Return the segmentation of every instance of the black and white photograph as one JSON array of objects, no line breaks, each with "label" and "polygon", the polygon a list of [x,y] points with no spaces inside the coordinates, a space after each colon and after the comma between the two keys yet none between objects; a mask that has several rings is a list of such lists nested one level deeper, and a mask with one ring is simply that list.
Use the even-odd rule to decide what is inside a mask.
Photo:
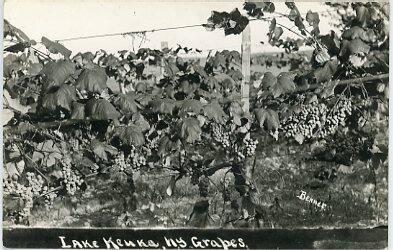
[{"label": "black and white photograph", "polygon": [[3,82],[2,95],[3,161],[2,176],[3,246],[9,248],[134,249],[258,249],[266,248],[307,249],[388,249],[389,35],[390,6],[388,1],[372,2],[348,2],[188,1],[85,0],[81,1],[41,0],[5,0],[3,4]]}]

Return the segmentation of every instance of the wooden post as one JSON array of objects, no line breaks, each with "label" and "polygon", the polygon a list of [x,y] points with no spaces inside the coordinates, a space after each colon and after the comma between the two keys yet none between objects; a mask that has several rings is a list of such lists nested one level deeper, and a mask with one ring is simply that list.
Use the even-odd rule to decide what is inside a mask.
[{"label": "wooden post", "polygon": [[[161,59],[161,74],[160,79],[164,77],[165,68],[164,67],[165,64],[164,60],[166,59],[162,58]],[[163,49],[168,49],[168,42],[166,41],[162,41],[161,44],[161,51],[165,50]]]},{"label": "wooden post", "polygon": [[251,54],[251,39],[250,24],[248,24],[242,33],[242,43],[241,47],[242,57],[242,72],[243,78],[241,84],[241,93],[243,106],[243,111],[247,114],[251,113],[250,112],[249,96],[250,86],[249,87],[250,82],[251,68],[250,70]]}]

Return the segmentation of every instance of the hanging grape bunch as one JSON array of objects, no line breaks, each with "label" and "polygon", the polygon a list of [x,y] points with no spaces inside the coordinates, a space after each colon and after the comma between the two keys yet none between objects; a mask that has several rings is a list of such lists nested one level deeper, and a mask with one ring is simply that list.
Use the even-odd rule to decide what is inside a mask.
[{"label": "hanging grape bunch", "polygon": [[129,158],[130,157],[132,163],[131,163],[134,169],[140,168],[142,166],[146,165],[146,158],[140,153],[139,153],[134,145],[132,145],[130,154]]},{"label": "hanging grape bunch", "polygon": [[318,138],[323,138],[336,132],[336,129],[340,126],[346,126],[345,121],[349,114],[350,115],[352,110],[351,101],[346,99],[341,99],[333,109],[329,111],[327,107],[324,103],[313,103],[305,105],[301,105],[301,111],[290,116],[282,121],[282,130],[286,138],[302,135],[305,139]]},{"label": "hanging grape bunch", "polygon": [[243,152],[236,143],[233,148],[233,149],[236,154],[236,161],[239,162],[243,161],[245,158],[246,157]]},{"label": "hanging grape bunch", "polygon": [[341,99],[343,100],[339,100],[335,108],[327,115],[325,123],[323,127],[320,132],[319,136],[320,138],[324,138],[328,135],[330,135],[334,133],[339,126],[344,126],[346,125],[345,121],[348,116],[352,114],[352,103],[350,100],[346,99]]},{"label": "hanging grape bunch", "polygon": [[33,208],[33,199],[34,195],[31,187],[27,187],[17,182],[12,181],[12,182],[7,184],[8,186],[6,187],[9,187],[3,191],[6,191],[7,189],[7,193],[10,194],[14,195],[17,197],[19,197],[24,204],[23,209],[17,213],[17,220],[20,222],[29,217],[31,213],[31,209]]},{"label": "hanging grape bunch", "polygon": [[200,196],[205,197],[209,196],[208,195],[209,184],[209,180],[206,176],[202,176],[199,180],[199,184],[198,185]]},{"label": "hanging grape bunch", "polygon": [[66,159],[64,159],[63,162],[62,172],[64,180],[63,181],[65,185],[66,190],[68,194],[73,195],[79,190],[83,182],[83,179],[73,171],[72,172],[71,164],[70,160]]},{"label": "hanging grape bunch", "polygon": [[215,141],[225,149],[229,148],[230,144],[230,137],[229,133],[224,131],[224,127],[221,125],[217,124],[213,124],[212,126],[213,138]]},{"label": "hanging grape bunch", "polygon": [[301,105],[301,111],[298,113],[288,117],[287,119],[283,121],[282,128],[285,137],[294,137],[299,134],[303,136],[308,139],[312,138],[314,134],[320,129],[326,117],[327,109],[326,105],[322,103],[323,104],[318,104],[312,103],[314,104]]},{"label": "hanging grape bunch", "polygon": [[120,152],[115,159],[115,162],[114,167],[117,171],[122,172],[124,172],[130,169],[130,164],[126,163],[125,159],[124,154],[123,152]]},{"label": "hanging grape bunch", "polygon": [[26,178],[28,182],[30,187],[31,187],[33,194],[34,195],[36,196],[39,195],[42,189],[42,187],[44,183],[44,181],[41,175],[35,175],[35,174],[31,172],[27,172],[26,174]]},{"label": "hanging grape bunch", "polygon": [[257,148],[258,141],[257,139],[253,140],[254,139],[245,137],[243,140],[244,146],[245,146],[246,156],[252,156],[255,154],[256,146]]}]

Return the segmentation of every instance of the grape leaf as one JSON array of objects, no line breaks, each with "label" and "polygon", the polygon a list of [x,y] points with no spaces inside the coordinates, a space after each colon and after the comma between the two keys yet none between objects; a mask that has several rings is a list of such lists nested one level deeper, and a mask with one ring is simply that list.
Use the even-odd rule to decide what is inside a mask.
[{"label": "grape leaf", "polygon": [[73,102],[72,107],[71,119],[82,120],[80,119],[85,119],[85,105],[81,103]]},{"label": "grape leaf", "polygon": [[370,50],[370,46],[365,43],[360,39],[358,38],[355,39],[350,41],[346,40],[343,40],[340,53],[340,56],[345,57],[350,56],[348,55],[363,54],[368,54]]},{"label": "grape leaf", "polygon": [[365,42],[370,43],[372,43],[376,41],[377,37],[374,31],[371,29],[366,30],[358,26],[354,26],[349,29],[344,31],[341,38],[349,40],[354,40],[358,38]]},{"label": "grape leaf", "polygon": [[76,95],[76,91],[74,87],[69,85],[63,84],[56,92],[43,95],[42,100],[42,107],[46,109],[51,111],[55,111],[58,107],[63,108],[69,111],[71,111],[71,106],[72,102],[77,100]]},{"label": "grape leaf", "polygon": [[214,76],[214,77],[218,82],[220,86],[221,86],[225,89],[231,89],[236,86],[236,82],[229,76],[227,74],[221,73],[219,73]]},{"label": "grape leaf", "polygon": [[266,128],[269,130],[274,130],[274,131],[278,129],[280,123],[279,122],[279,118],[277,112],[273,110],[269,109],[266,109],[260,108],[255,110],[255,115],[257,120],[258,120],[260,128]]},{"label": "grape leaf", "polygon": [[175,62],[168,62],[168,60],[165,64],[164,69],[165,75],[169,77],[173,77],[180,71],[178,67],[176,66]]},{"label": "grape leaf", "polygon": [[120,116],[120,114],[110,102],[104,99],[91,99],[86,105],[86,112],[89,117],[94,120],[109,120],[109,119],[113,120],[117,120]]},{"label": "grape leaf", "polygon": [[187,141],[187,142],[192,143],[201,139],[201,133],[202,133],[200,125],[198,119],[190,117],[189,118],[185,118],[181,123],[180,136]]},{"label": "grape leaf", "polygon": [[145,119],[143,115],[139,113],[136,113],[132,115],[132,122],[135,126],[139,127],[139,129],[143,132],[148,131],[150,129],[150,125],[146,119]]},{"label": "grape leaf", "polygon": [[23,52],[25,49],[30,47],[31,46],[30,42],[19,42],[19,43],[12,45],[6,48],[4,48],[4,52],[5,51],[13,53]]},{"label": "grape leaf", "polygon": [[362,27],[367,27],[368,25],[369,20],[370,22],[371,16],[368,8],[362,5],[358,5],[356,8],[356,17],[355,19],[358,24]]},{"label": "grape leaf", "polygon": [[293,82],[294,75],[288,72],[282,72],[277,76],[277,80],[276,84],[271,87],[271,92],[275,98],[283,94],[285,94],[294,91],[296,88],[294,81]]},{"label": "grape leaf", "polygon": [[188,99],[190,100],[183,100],[178,102],[178,104],[180,107],[181,111],[186,112],[192,112],[196,114],[199,114],[203,108],[202,103],[198,100],[192,99]]},{"label": "grape leaf", "polygon": [[24,171],[25,165],[25,161],[23,160],[19,160],[21,161],[13,162],[9,162],[5,164],[5,169],[4,167],[5,172],[4,174],[9,177],[18,176]]},{"label": "grape leaf", "polygon": [[129,113],[133,114],[138,112],[138,107],[134,96],[128,93],[126,94],[118,94],[114,99],[113,104],[123,113]]},{"label": "grape leaf", "polygon": [[171,99],[167,99],[163,98],[165,99],[154,100],[151,102],[150,103],[151,106],[153,111],[154,112],[166,114],[172,114],[172,113],[176,106],[176,101]]},{"label": "grape leaf", "polygon": [[319,83],[329,81],[331,80],[333,76],[336,72],[338,67],[338,63],[339,63],[337,59],[333,59],[329,61],[325,63],[326,64],[322,67],[317,68],[314,72],[314,78],[315,78],[317,83]]},{"label": "grape leaf", "polygon": [[19,57],[13,54],[9,54],[3,58],[3,73],[4,77],[11,78],[12,76],[12,72],[15,71],[15,72],[22,68],[23,66],[23,64]]},{"label": "grape leaf", "polygon": [[65,47],[61,44],[57,42],[54,42],[43,36],[41,40],[44,45],[51,53],[56,54],[60,53],[61,54],[66,58],[69,58],[72,52]]},{"label": "grape leaf", "polygon": [[316,12],[308,11],[306,15],[306,20],[309,24],[309,25],[314,27],[319,25],[320,20],[319,18],[319,14]]},{"label": "grape leaf", "polygon": [[111,155],[116,155],[118,152],[118,150],[114,147],[105,143],[98,141],[100,140],[94,139],[93,139],[90,144],[90,147],[93,153],[98,157],[105,161],[109,160],[108,159],[108,153]]},{"label": "grape leaf", "polygon": [[266,72],[263,76],[261,83],[261,89],[264,90],[269,90],[271,87],[276,85],[277,83],[277,78],[270,72]]},{"label": "grape leaf", "polygon": [[323,89],[320,95],[321,98],[324,99],[325,99],[333,95],[334,95],[335,87],[337,86],[338,82],[339,81],[330,81],[326,83],[327,84],[323,86]]},{"label": "grape leaf", "polygon": [[268,42],[273,46],[279,43],[281,35],[283,34],[283,30],[282,28],[277,26],[276,24],[276,20],[274,17],[271,22],[269,27],[268,38],[269,38]]},{"label": "grape leaf", "polygon": [[319,37],[320,40],[322,44],[326,47],[328,51],[331,56],[338,55],[340,51],[340,41],[337,35],[334,31],[331,31],[330,34],[324,35]]},{"label": "grape leaf", "polygon": [[94,66],[93,68],[89,69],[84,69],[80,75],[79,76],[75,83],[78,90],[82,90],[86,91],[90,93],[101,93],[108,88],[106,84],[107,80],[107,76],[105,72],[105,69],[98,66]]},{"label": "grape leaf", "polygon": [[61,151],[54,141],[52,140],[47,140],[43,142],[42,142],[37,145],[36,149],[33,153],[32,158],[33,162],[37,162],[39,160],[45,160],[45,162],[42,162],[45,166],[50,167],[54,165],[55,165],[57,158],[58,160],[62,159],[62,156]]},{"label": "grape leaf", "polygon": [[140,146],[144,145],[145,143],[145,139],[143,134],[141,128],[135,125],[127,125],[129,126],[118,127],[116,128],[115,133],[114,135],[119,137],[120,140],[129,145]]},{"label": "grape leaf", "polygon": [[20,42],[30,42],[31,40],[24,32],[12,25],[5,19],[4,18],[3,34],[3,38],[4,38],[9,35],[16,38]]},{"label": "grape leaf", "polygon": [[271,13],[275,11],[275,7],[273,3],[271,2],[245,2],[244,5],[243,9],[247,11],[247,14],[253,17],[257,17],[258,18],[264,16],[264,13],[262,12],[267,12]]},{"label": "grape leaf", "polygon": [[205,116],[209,119],[213,120],[218,123],[223,124],[224,124],[226,120],[226,116],[227,116],[224,111],[220,105],[217,100],[213,100],[212,102],[205,105],[203,109]]},{"label": "grape leaf", "polygon": [[41,72],[45,76],[44,79],[43,89],[47,92],[53,87],[59,86],[64,83],[67,79],[75,73],[76,69],[75,64],[68,60],[62,59],[64,60],[52,61],[51,61],[44,65],[44,66]]}]

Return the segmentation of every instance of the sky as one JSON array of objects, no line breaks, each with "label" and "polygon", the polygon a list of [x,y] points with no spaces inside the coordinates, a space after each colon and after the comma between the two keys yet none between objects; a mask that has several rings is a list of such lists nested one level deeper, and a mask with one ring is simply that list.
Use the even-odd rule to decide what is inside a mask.
[{"label": "sky", "polygon": [[[236,8],[242,9],[242,1],[206,1],[202,2],[188,1],[162,1],[86,0],[75,1],[69,0],[5,0],[4,7],[4,16],[10,23],[24,31],[32,39],[40,42],[42,35],[53,40],[82,36],[162,28],[205,23],[213,10],[220,11],[230,11]],[[170,47],[177,47],[177,44],[203,50],[216,49],[241,50],[241,35],[233,35],[225,36],[223,30],[208,31],[203,27],[147,33],[147,40],[143,42],[141,47],[147,47],[159,50],[162,41],[167,41]],[[116,36],[63,42],[65,46],[75,53],[79,52],[94,51],[102,49],[112,53],[124,49],[128,50],[133,48],[131,37]],[[262,21],[255,21],[250,23],[251,35],[251,48],[252,52],[272,51],[272,47],[267,44],[267,34],[269,23]],[[297,2],[300,13],[305,13],[309,10],[320,12],[328,10],[326,6],[318,2]],[[320,28],[322,33],[326,33],[333,28],[329,24],[330,18],[321,16]],[[283,2],[275,3],[277,12],[288,13],[288,9]],[[276,20],[289,27],[295,26],[285,18]],[[141,41],[140,37],[134,39],[134,49],[137,49]],[[283,33],[292,36],[288,31]],[[264,40],[265,46],[259,42]]]}]

